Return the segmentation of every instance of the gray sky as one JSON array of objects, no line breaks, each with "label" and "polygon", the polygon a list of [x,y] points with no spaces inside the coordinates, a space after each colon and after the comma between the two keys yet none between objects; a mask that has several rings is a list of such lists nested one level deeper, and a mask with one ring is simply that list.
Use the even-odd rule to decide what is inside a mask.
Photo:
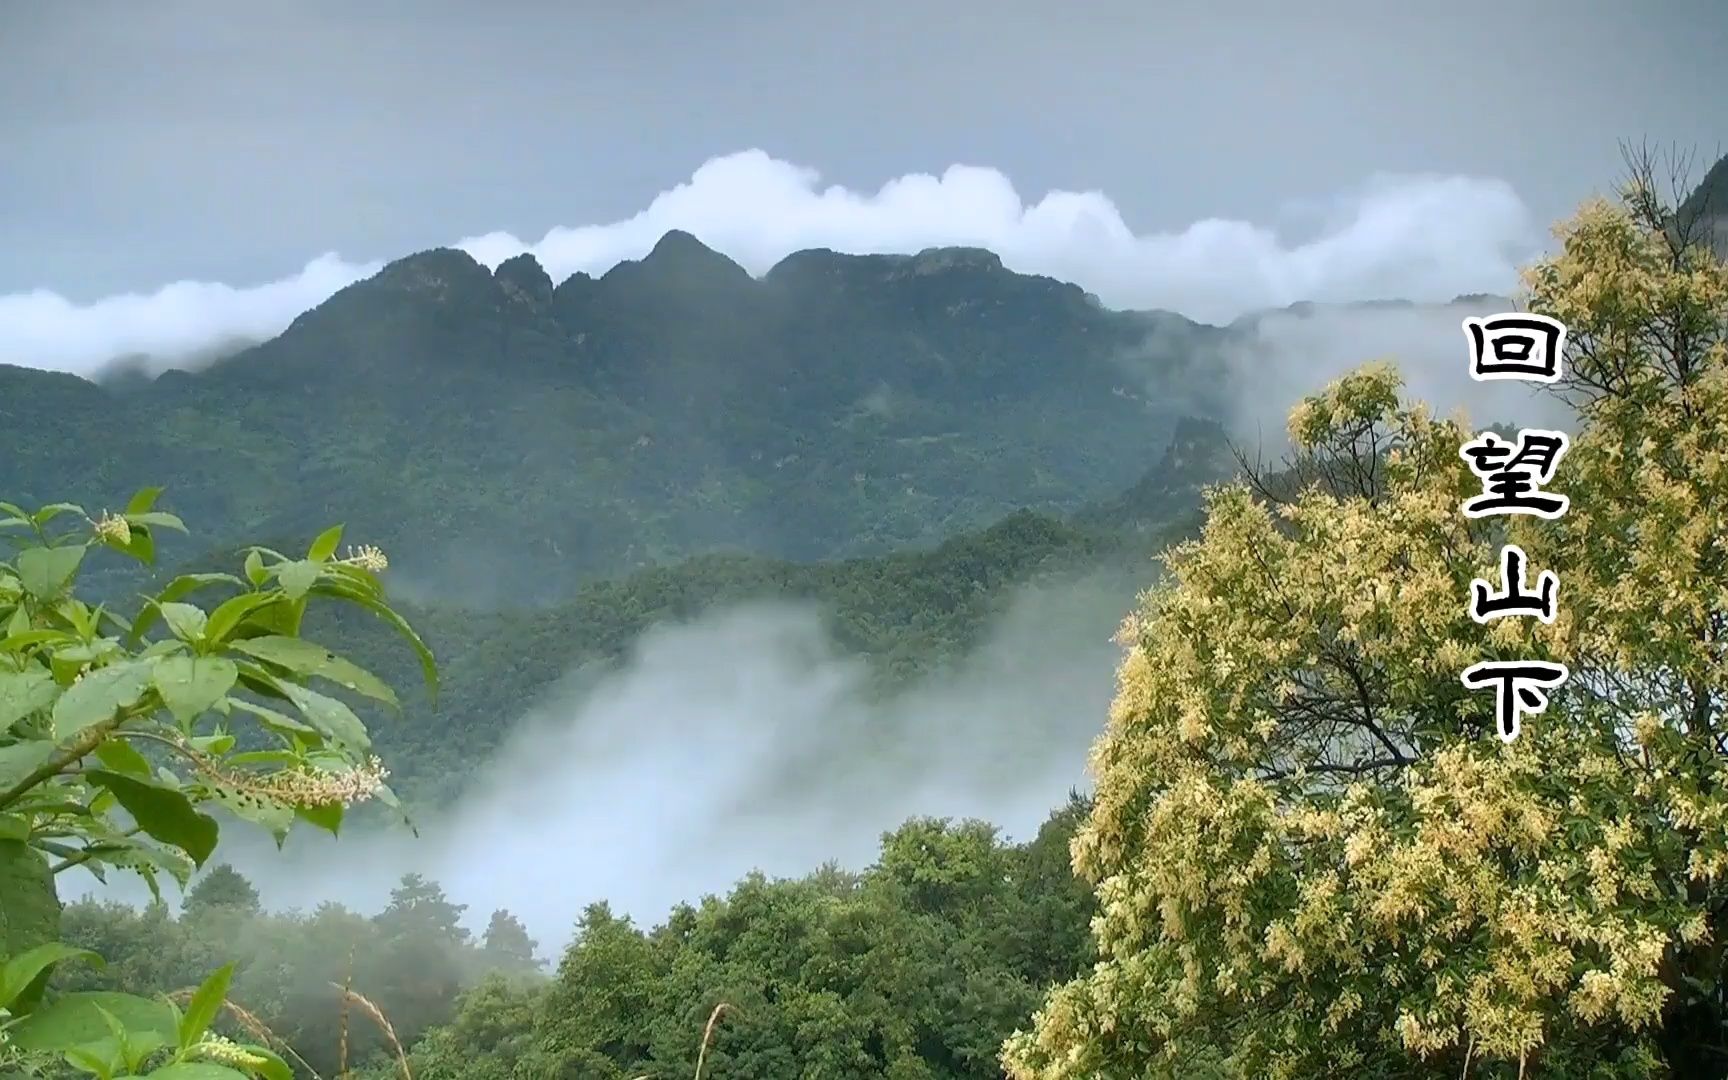
[{"label": "gray sky", "polygon": [[1133,233],[1178,232],[1205,218],[1240,219],[1294,238],[1323,228],[1338,196],[1385,172],[1493,177],[1508,182],[1540,227],[1618,175],[1617,138],[1647,136],[1713,153],[1723,145],[1721,59],[1728,54],[1728,3],[1718,0],[1397,3],[1101,0],[1077,5],[1010,0],[879,0],[874,4],[741,0],[729,3],[382,0],[280,4],[0,1],[0,296],[48,288],[77,304],[187,278],[245,286],[286,277],[325,251],[359,264],[502,229],[533,244],[549,229],[628,219],[712,157],[757,148],[868,195],[893,177],[965,163],[999,169],[1029,203],[1051,189],[1103,192]]}]

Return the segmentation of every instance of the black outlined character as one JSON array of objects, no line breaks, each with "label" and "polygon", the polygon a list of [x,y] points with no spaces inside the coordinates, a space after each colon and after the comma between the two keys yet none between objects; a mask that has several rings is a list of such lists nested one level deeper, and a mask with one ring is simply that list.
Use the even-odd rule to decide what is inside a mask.
[{"label": "black outlined character", "polygon": [[1534,615],[1545,624],[1553,624],[1557,612],[1556,595],[1559,584],[1557,574],[1546,570],[1539,576],[1537,589],[1535,593],[1525,592],[1527,556],[1518,545],[1505,545],[1501,552],[1501,592],[1496,594],[1488,582],[1479,578],[1472,582],[1471,617],[1480,624],[1492,619],[1512,615]]},{"label": "black outlined character", "polygon": [[1470,343],[1472,377],[1479,381],[1506,380],[1510,379],[1552,383],[1560,378],[1561,355],[1566,337],[1565,325],[1550,317],[1532,314],[1504,313],[1485,317],[1469,316],[1462,322]]},{"label": "black outlined character", "polygon": [[1510,742],[1517,738],[1521,727],[1521,717],[1524,712],[1541,713],[1547,708],[1548,698],[1543,690],[1560,686],[1570,675],[1564,664],[1539,661],[1484,661],[1471,666],[1462,673],[1461,679],[1466,688],[1477,689],[1492,684],[1496,684],[1496,706],[1499,734],[1503,741]]},{"label": "black outlined character", "polygon": [[1484,493],[1465,502],[1461,508],[1465,516],[1473,519],[1495,514],[1527,514],[1550,520],[1562,516],[1569,505],[1569,497],[1542,491],[1540,487],[1551,479],[1560,459],[1570,446],[1565,432],[1531,429],[1519,430],[1516,454],[1511,445],[1488,431],[1461,447],[1460,455],[1484,482]]}]

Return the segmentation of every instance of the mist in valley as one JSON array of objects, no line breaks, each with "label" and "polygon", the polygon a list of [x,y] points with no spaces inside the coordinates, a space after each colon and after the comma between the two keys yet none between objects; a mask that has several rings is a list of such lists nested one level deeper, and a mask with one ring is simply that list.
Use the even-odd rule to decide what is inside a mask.
[{"label": "mist in valley", "polygon": [[[418,837],[402,827],[346,831],[338,839],[299,825],[281,851],[255,827],[228,822],[211,864],[228,862],[253,880],[268,908],[308,910],[330,900],[366,913],[381,910],[403,873],[416,872],[440,883],[477,932],[497,907],[518,914],[549,956],[565,943],[583,906],[602,899],[646,925],[660,921],[674,904],[721,892],[753,869],[774,876],[801,876],[832,860],[852,870],[873,862],[881,834],[914,816],[983,818],[1019,839],[1028,838],[1073,789],[1087,789],[1086,752],[1101,729],[1121,651],[1111,636],[1153,567],[1139,573],[1112,571],[1045,581],[1021,589],[981,645],[950,668],[895,691],[872,690],[865,661],[835,646],[815,605],[768,602],[712,610],[690,621],[658,625],[640,637],[626,662],[608,675],[574,671],[531,713],[515,721],[504,749],[467,776],[465,794],[446,811],[417,816]],[[105,889],[87,877],[64,883],[74,891],[140,902],[148,895],[135,879],[115,874]]]}]

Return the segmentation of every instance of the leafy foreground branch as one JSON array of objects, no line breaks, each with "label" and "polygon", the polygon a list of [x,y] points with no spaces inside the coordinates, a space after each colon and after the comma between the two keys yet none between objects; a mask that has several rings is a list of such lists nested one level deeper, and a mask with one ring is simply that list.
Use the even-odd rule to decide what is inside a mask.
[{"label": "leafy foreground branch", "polygon": [[219,812],[264,828],[281,843],[297,821],[338,833],[347,807],[369,799],[397,805],[363,723],[338,690],[397,707],[395,692],[369,672],[299,635],[304,615],[313,597],[358,606],[397,629],[418,655],[429,687],[436,690],[436,669],[428,647],[385,601],[377,575],[387,565],[381,552],[366,546],[339,556],[340,526],[321,534],[301,559],[260,547],[247,550],[241,574],[201,573],[176,577],[128,618],[78,599],[73,586],[89,558],[107,551],[152,563],[158,530],[186,531],[178,517],[153,509],[160,489],[145,489],[121,512],[92,519],[78,506],[57,503],[32,512],[0,502],[0,536],[14,552],[0,567],[0,972],[0,1075],[43,1076],[70,1068],[106,1080],[146,1075],[167,1080],[209,1080],[248,1076],[290,1080],[290,1067],[268,1045],[235,1043],[210,1031],[225,1002],[232,970],[224,966],[181,1000],[102,991],[48,995],[46,985],[56,964],[104,962],[96,953],[62,943],[55,874],[81,866],[102,880],[115,868],[139,874],[157,896],[162,873],[183,885],[217,847]]}]

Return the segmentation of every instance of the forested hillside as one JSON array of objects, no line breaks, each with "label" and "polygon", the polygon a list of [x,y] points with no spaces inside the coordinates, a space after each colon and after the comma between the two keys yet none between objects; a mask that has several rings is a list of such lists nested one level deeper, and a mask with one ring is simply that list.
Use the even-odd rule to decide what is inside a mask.
[{"label": "forested hillside", "polygon": [[[885,552],[984,527],[1020,508],[1063,514],[1122,491],[1152,464],[1181,415],[1218,415],[1217,351],[1227,332],[1168,315],[1106,311],[1074,285],[1009,272],[988,252],[944,248],[913,256],[849,256],[821,250],[795,253],[758,281],[687,234],[669,233],[644,260],[554,284],[528,255],[489,270],[458,250],[427,251],[398,261],[300,317],[282,336],[198,371],[93,383],[23,368],[0,367],[0,420],[20,450],[0,467],[7,495],[25,504],[62,499],[116,507],[137,487],[165,483],[168,503],[217,543],[279,538],[301,544],[333,520],[388,550],[399,575],[429,582],[471,604],[563,597],[583,581],[719,550],[806,561]],[[476,569],[472,550],[496,553]]]}]

